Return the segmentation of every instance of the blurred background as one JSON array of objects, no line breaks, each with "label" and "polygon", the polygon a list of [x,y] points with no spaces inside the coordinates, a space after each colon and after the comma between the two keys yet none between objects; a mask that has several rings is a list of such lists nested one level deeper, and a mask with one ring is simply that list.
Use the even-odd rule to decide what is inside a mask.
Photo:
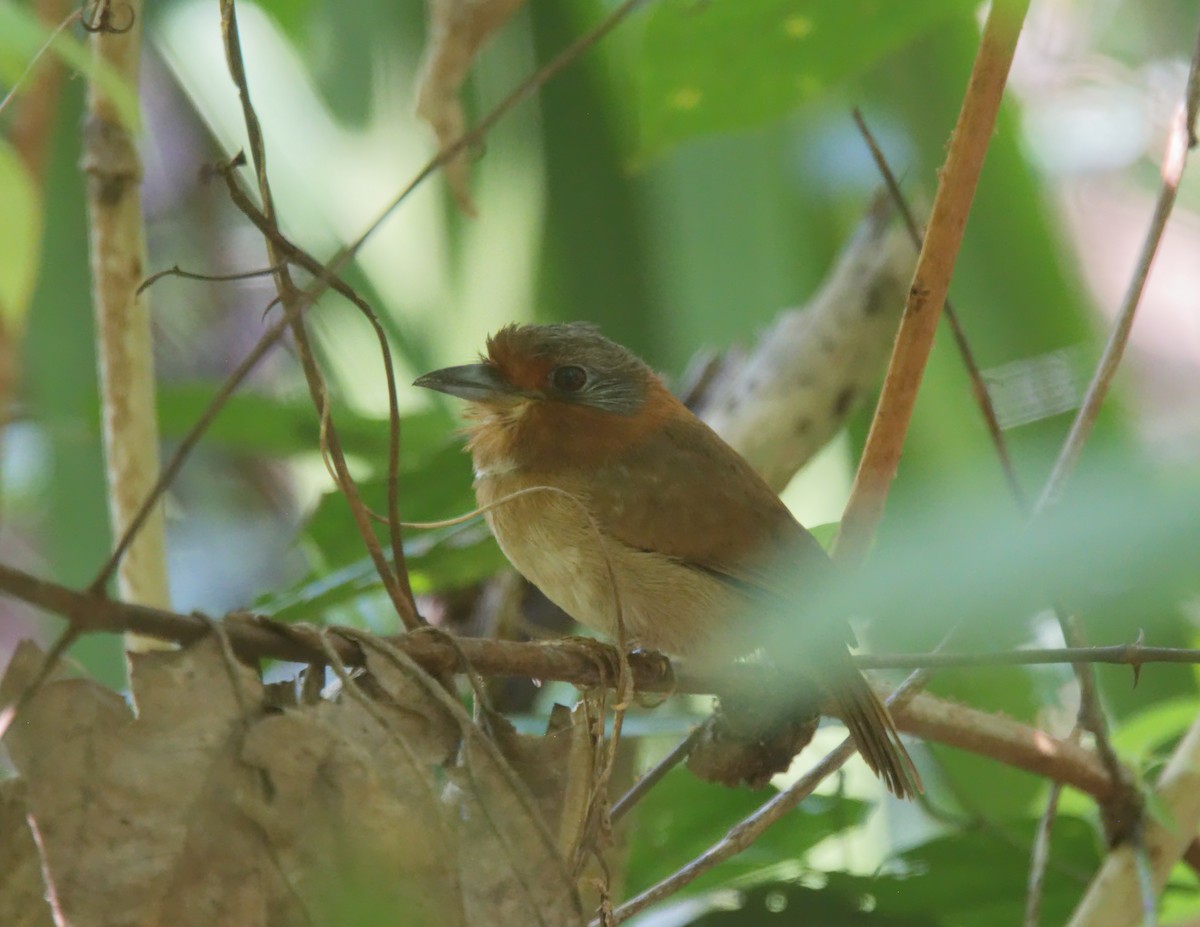
[{"label": "blurred background", "polygon": [[[470,186],[479,217],[464,218],[438,175],[426,183],[374,233],[346,274],[378,313],[392,341],[406,422],[402,505],[407,519],[448,518],[471,508],[468,462],[453,443],[454,410],[405,385],[427,369],[471,360],[489,332],[512,320],[592,320],[676,381],[697,351],[751,343],[781,308],[802,304],[820,283],[881,182],[849,113],[860,106],[922,216],[927,209],[979,38],[979,6],[942,0],[747,3],[741,12],[726,0],[663,0],[649,4],[503,120],[471,156]],[[1196,5],[1185,0],[1034,0],[950,292],[1000,410],[1020,478],[1034,495],[1062,438],[1128,281],[1151,214],[1166,130],[1182,95],[1196,28]],[[87,584],[110,547],[99,433],[79,133],[84,85],[47,58],[3,114],[1,213],[7,214],[4,371],[9,415],[2,442],[0,559],[68,584]],[[262,362],[175,484],[167,502],[172,597],[177,610],[259,607],[287,617],[396,629],[317,453],[318,431],[294,357],[284,344]],[[277,0],[240,6],[242,40],[284,230],[321,259],[356,238],[437,149],[430,129],[413,115],[426,28],[422,3]],[[141,94],[149,266],[221,275],[265,266],[264,245],[204,169],[243,146],[240,110],[223,61],[215,3],[165,0],[148,9]],[[1133,483],[1196,460],[1200,451],[1200,174],[1186,175],[1137,320],[1128,358],[1084,462],[1125,460]],[[963,498],[1016,517],[959,358],[945,334],[934,349],[880,544],[912,545],[906,516]],[[270,278],[218,284],[167,278],[152,287],[163,434],[169,450],[265,327]],[[309,314],[352,462],[370,500],[382,500],[386,398],[378,351],[368,325],[346,303],[327,297]],[[599,0],[532,0],[484,49],[461,95],[471,123],[615,6]],[[499,571],[504,561],[479,525],[410,538],[415,588],[447,597]],[[871,403],[785,494],[806,525],[838,519],[869,420]],[[1028,721],[1071,679],[1067,669],[992,671],[945,678],[941,690]],[[973,757],[943,756],[950,792],[965,809],[1020,814],[1035,808],[1045,784]],[[1093,627],[1097,643],[1128,640],[1148,626],[1159,644],[1193,644],[1196,616],[1172,602],[1146,614],[1103,608]],[[1131,691],[1127,673],[1103,677],[1115,713],[1131,718],[1171,699],[1194,699],[1195,673],[1183,667],[1156,667]],[[92,639],[73,652],[89,673],[120,686],[125,672],[117,639]],[[50,637],[58,626],[0,601],[0,661],[21,636]],[[33,57],[27,44],[0,37],[0,87],[11,86]],[[35,0],[5,14],[58,22],[72,10],[60,0]],[[1037,625],[1018,623],[979,635],[995,647],[1036,641]],[[882,628],[873,649],[932,645],[919,628],[895,640]]]}]

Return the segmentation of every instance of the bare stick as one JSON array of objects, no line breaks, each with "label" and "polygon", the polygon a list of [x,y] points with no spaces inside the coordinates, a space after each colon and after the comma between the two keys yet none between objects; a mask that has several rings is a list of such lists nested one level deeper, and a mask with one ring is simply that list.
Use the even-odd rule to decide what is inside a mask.
[{"label": "bare stick", "polygon": [[[1115,807],[1106,810],[1106,820],[1129,822],[1140,817],[1141,799],[1131,776],[1124,770],[1111,745],[1094,678],[1089,668],[1080,665],[1075,668],[1081,689],[1080,719],[1085,728],[1094,734],[1098,751],[1115,780],[1128,783],[1123,798]],[[1017,477],[985,384],[980,376],[961,326],[947,298],[945,311],[971,379],[973,390],[980,405],[1008,485],[1022,512],[1029,515],[1029,502]],[[919,243],[921,236],[893,173],[859,111],[855,110],[853,115],[915,240]],[[1040,903],[1040,873],[1044,874],[1046,848],[1035,842],[1033,868],[1026,917],[1036,920]],[[1073,648],[1081,648],[1087,645],[1078,621],[1055,603],[1054,611],[1067,643]],[[1057,803],[1057,792],[1052,792],[1046,811],[1040,822],[1038,837],[1048,841]],[[1117,835],[1110,832],[1110,839]]]},{"label": "bare stick", "polygon": [[1189,146],[1194,144],[1197,116],[1200,105],[1200,34],[1198,34],[1190,67],[1185,98],[1173,118],[1161,167],[1162,182],[1151,220],[1135,269],[1099,362],[1071,428],[1036,506],[1036,512],[1040,513],[1055,502],[1076,465],[1085,443],[1090,435],[1124,353],[1149,275],[1175,201],[1179,184],[1186,165]]},{"label": "bare stick", "polygon": [[672,750],[641,777],[612,807],[610,811],[611,823],[615,824],[675,767],[685,760],[704,730],[703,725],[696,725]]},{"label": "bare stick", "polygon": [[[96,315],[109,510],[115,532],[120,535],[139,512],[139,502],[147,496],[159,471],[153,354],[149,306],[138,290],[145,263],[145,241],[140,194],[141,164],[134,140],[134,127],[125,125],[117,104],[95,80],[89,87],[82,165],[88,179],[88,218],[93,298]],[[119,566],[117,580],[123,598],[155,605],[169,604],[163,513],[157,506],[142,517],[143,529]],[[128,25],[116,24],[108,3],[98,5],[89,40],[95,62],[112,67],[132,88],[137,86],[141,44],[143,6],[141,0],[131,0],[121,8],[130,18]],[[131,637],[126,644],[140,649],[142,642]]]},{"label": "bare stick", "polygon": [[[1056,781],[1062,781],[1105,802],[1121,788],[1092,752],[1015,721],[922,694],[901,707],[891,703],[898,729],[923,738],[952,745]],[[450,646],[445,635],[424,630],[386,640],[436,677],[463,671],[467,666],[484,676],[508,676],[567,681],[583,687],[611,686],[620,666],[615,649],[593,641],[585,647],[570,641],[523,643],[486,639],[460,639]],[[199,615],[184,615],[73,590],[0,564],[0,591],[66,618],[78,634],[129,631],[187,645],[211,633],[210,621]],[[326,663],[330,647],[347,666],[363,666],[362,632],[330,629],[323,634],[309,627],[281,623],[245,613],[233,613],[222,620],[231,646],[240,659],[251,661],[266,657],[309,663]],[[676,674],[665,668],[665,662],[658,654],[628,654],[629,679],[637,691],[712,693],[718,681],[682,672]],[[1200,662],[1200,652],[1181,653],[1168,649],[1159,654],[1164,657],[1189,656],[1189,662]],[[1106,663],[1120,656],[1108,648],[1093,648]],[[1071,653],[1049,655],[1078,661],[1094,654]],[[1013,655],[1025,663],[1026,652]],[[993,662],[1001,655],[984,655]]]},{"label": "bare stick", "polygon": [[[963,328],[948,296],[943,309],[970,381],[973,394],[979,407],[1011,492],[1023,511],[1027,511],[1028,501],[1016,475],[991,397]],[[920,251],[924,236],[900,188],[899,183],[875,137],[868,126],[860,110],[856,107],[852,112],[852,116],[869,149],[888,190],[904,222],[914,246]]]},{"label": "bare stick", "polygon": [[518,104],[529,97],[613,30],[644,0],[625,0],[596,26],[565,49],[506,97],[474,127],[455,142],[443,148],[421,168],[413,178],[343,252],[346,260],[356,254],[370,237],[402,202],[425,180],[461,152],[480,143],[494,125]]},{"label": "bare stick", "polygon": [[836,544],[836,559],[851,566],[863,560],[883,511],[900,458],[901,451],[948,288],[982,166],[993,131],[1012,59],[1028,6],[1028,0],[998,0],[992,4],[936,194],[928,228],[890,364]]},{"label": "bare stick", "polygon": [[[361,537],[396,611],[406,628],[413,630],[423,623],[418,614],[409,582],[400,540],[396,480],[399,451],[399,419],[394,376],[386,340],[379,327],[389,387],[391,419],[389,459],[389,513],[393,542],[393,563],[389,564],[375,535],[371,521],[348,469],[335,425],[328,417],[328,396],[323,376],[315,359],[302,315],[297,311],[291,324],[291,330],[313,402],[324,423],[328,451],[337,475],[337,482],[350,508]],[[234,0],[221,0],[221,21],[228,68],[238,90],[264,217],[272,230],[279,230],[267,171],[265,147],[260,124],[250,96],[241,50]],[[275,278],[281,301],[289,308],[303,296],[293,282],[277,237],[265,235],[270,262],[277,268]],[[225,174],[232,190],[235,186],[231,169]]]},{"label": "bare stick", "polygon": [[214,282],[231,282],[261,277],[272,276],[280,270],[280,266],[275,266],[240,272],[221,274],[209,274],[187,271],[177,264],[169,268],[152,274],[143,280],[136,291],[140,294],[163,278],[170,276],[179,277],[184,279]]},{"label": "bare stick", "polygon": [[[1035,507],[1034,517],[1043,513],[1056,503],[1075,468],[1098,417],[1124,353],[1155,257],[1160,246],[1187,160],[1189,145],[1194,142],[1197,110],[1200,105],[1200,35],[1198,31],[1183,101],[1175,112],[1161,166],[1162,182],[1149,227],[1130,282],[1101,357],[1067,437]],[[1080,722],[1095,736],[1098,751],[1115,776],[1120,776],[1129,782],[1130,799],[1126,806],[1106,815],[1110,839],[1117,840],[1136,831],[1141,814],[1140,798],[1130,776],[1122,768],[1110,742],[1093,672],[1089,667],[1077,663],[1076,672],[1081,688]],[[1056,610],[1066,643],[1074,648],[1086,645],[1086,638],[1078,617]]]},{"label": "bare stick", "polygon": [[1050,857],[1051,836],[1062,791],[1062,784],[1054,781],[1051,785],[1045,809],[1039,819],[1030,856],[1030,873],[1027,885],[1026,902],[1023,923],[1024,927],[1038,927],[1046,873]]},{"label": "bare stick", "polygon": [[293,312],[300,312],[304,306],[298,304],[271,326],[225,381],[197,420],[180,441],[152,487],[143,499],[139,508],[129,522],[110,555],[89,585],[89,591],[97,592],[104,589],[128,548],[168,487],[172,484],[188,457],[227,402],[290,324]]},{"label": "bare stick", "polygon": [[[1163,820],[1147,818],[1142,851],[1131,842],[1111,850],[1069,923],[1070,927],[1114,927],[1136,923],[1146,910],[1147,898],[1152,901],[1165,884],[1172,868],[1192,842],[1200,819],[1200,720],[1196,720],[1183,737],[1155,786],[1156,806],[1162,810]],[[1149,886],[1144,886],[1138,872],[1146,859],[1150,860]]]}]

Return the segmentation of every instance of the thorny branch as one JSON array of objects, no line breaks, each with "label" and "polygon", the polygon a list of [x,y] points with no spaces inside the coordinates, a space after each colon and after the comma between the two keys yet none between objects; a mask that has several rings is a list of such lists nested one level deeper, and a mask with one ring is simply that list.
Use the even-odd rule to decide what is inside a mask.
[{"label": "thorny branch", "polygon": [[[1078,462],[1122,359],[1145,287],[1174,205],[1190,149],[1197,144],[1195,131],[1200,102],[1200,31],[1198,27],[1183,98],[1173,117],[1160,170],[1162,181],[1151,220],[1133,275],[1092,379],[1033,513],[1035,517],[1054,507]],[[1143,838],[1147,829],[1143,796],[1116,756],[1108,737],[1107,721],[1100,703],[1093,668],[1081,663],[1074,664],[1081,690],[1079,723],[1093,733],[1097,751],[1114,779],[1124,783],[1118,802],[1105,808],[1105,828],[1114,850],[1125,842],[1133,844],[1124,850],[1137,864],[1144,864],[1148,850]],[[1162,848],[1172,841],[1160,840],[1155,861],[1156,879],[1139,879],[1143,912],[1153,921],[1156,897],[1167,872],[1182,851],[1194,842],[1191,838],[1181,841],[1176,853],[1164,860]],[[1079,618],[1055,608],[1065,640],[1072,647],[1087,643]],[[1087,900],[1105,897],[1104,876],[1123,864],[1112,851]]]},{"label": "thorny branch", "polygon": [[[307,629],[285,628],[260,619],[245,617],[231,620],[227,623],[230,643],[241,652],[251,652],[260,647],[264,648],[263,652],[269,649],[276,655],[281,651],[289,650],[296,655],[301,655],[318,663],[324,662],[328,658],[323,655],[326,647],[333,646],[339,658],[352,665],[361,659],[361,653],[355,643],[334,633],[324,638],[316,632]],[[1113,648],[1065,648],[1054,651],[1028,651],[1015,654],[987,654],[983,655],[961,654],[952,654],[924,655],[924,658],[930,661],[927,665],[944,667],[978,665],[993,665],[1006,662],[1027,664],[1038,663],[1059,662],[1065,658],[1078,662],[1100,661],[1126,664],[1135,666],[1160,659],[1182,662],[1194,662],[1197,658],[1196,651],[1179,651],[1160,648],[1148,648],[1135,644]],[[439,154],[408,188],[400,194],[388,209],[361,238],[332,261],[320,268],[320,272],[314,271],[318,278],[317,283],[305,291],[297,290],[287,277],[286,268],[279,271],[281,279],[281,291],[285,293],[285,318],[269,332],[271,339],[266,341],[263,350],[255,356],[255,360],[260,357],[288,326],[300,324],[300,316],[304,308],[317,298],[326,289],[332,287],[336,288],[336,272],[355,252],[365,239],[391,210],[402,201],[413,188],[453,155],[482,136],[494,121],[485,120],[477,128],[463,137],[459,144],[449,147]],[[140,623],[148,627],[156,627],[161,632],[169,626],[173,633],[166,635],[173,639],[182,640],[190,636],[197,637],[208,632],[208,622],[152,609],[138,609],[134,606],[126,606],[116,602],[102,603],[88,596],[87,609],[96,609],[96,614],[103,614],[107,620],[112,622],[112,627],[128,627]],[[766,809],[766,805],[758,813],[734,829],[738,837],[729,841],[728,846],[721,851],[729,855],[738,852],[750,843],[761,831],[753,830],[763,820],[761,816]],[[494,659],[490,665],[485,651],[492,649],[490,645],[504,646],[506,642],[490,641],[473,642],[487,647],[479,647],[479,653],[472,653],[472,648],[468,647],[462,650],[478,672],[489,673],[489,666],[494,669],[498,662]],[[268,223],[274,226],[275,244],[280,246],[287,241],[279,232],[270,208],[269,192],[264,188],[264,210],[260,215],[267,217]],[[597,30],[592,36],[591,41],[596,40],[617,22],[634,5],[634,1],[623,5],[605,24],[603,31]],[[899,665],[904,658],[893,656],[860,659],[860,664],[866,666]],[[405,637],[405,652],[409,652],[408,642],[425,641],[414,645],[414,650],[419,650],[435,638],[431,635],[416,634]],[[1187,131],[1190,135],[1194,131],[1195,103],[1195,95],[1190,95],[1187,110],[1189,117],[1187,121]],[[831,767],[825,772],[831,771],[845,759],[839,755],[844,751],[849,756],[849,750],[832,753],[822,765]],[[453,656],[442,654],[436,658],[445,662],[449,669],[460,668],[462,656]],[[75,617],[71,626],[72,630],[89,624],[91,619]],[[550,652],[550,648],[540,645],[511,645],[507,647],[520,648],[535,648],[544,652]],[[265,167],[256,156],[256,164],[260,170],[260,184],[265,186]],[[1117,349],[1116,360],[1112,362],[1114,371],[1124,342],[1128,335],[1127,329]],[[1091,422],[1087,422],[1083,438],[1079,439],[1073,453],[1077,454],[1086,436],[1086,431],[1090,430]],[[1140,287],[1144,286],[1145,278],[1143,274],[1138,293],[1129,311],[1131,324],[1133,310],[1140,295]],[[1097,407],[1111,379],[1111,371],[1102,385],[1100,398],[1096,402]],[[295,259],[298,252],[288,243],[292,250],[291,254],[283,253],[282,258]],[[241,378],[231,378],[230,393],[237,385]],[[87,626],[86,630],[100,630],[101,621],[97,619],[96,626]],[[1149,257],[1145,262],[1145,274],[1149,269],[1149,262],[1153,256],[1152,249]],[[595,672],[594,655],[589,655],[587,659]],[[539,675],[539,678],[557,678],[551,673]],[[1051,495],[1053,478],[1047,486],[1047,495]],[[65,592],[76,596],[80,595],[60,588],[55,594]],[[898,713],[898,718],[903,728],[905,715]],[[77,601],[71,605],[72,610],[82,608]],[[429,644],[430,652],[437,650],[438,644]],[[219,401],[212,410],[214,415],[220,407]],[[0,580],[8,578],[3,570],[0,574]],[[1100,780],[1105,780],[1102,769],[1098,775]],[[505,101],[497,110],[502,110],[509,101]],[[527,675],[523,668],[515,674]],[[816,779],[808,788],[810,790],[820,779]],[[603,684],[604,679],[598,679],[595,684]],[[1194,78],[1191,85],[1195,87],[1198,83]],[[1178,169],[1182,171],[1182,155]],[[416,659],[421,659],[414,653],[409,654]],[[211,421],[210,415],[201,422]],[[1195,60],[1193,66],[1193,78],[1195,77]],[[1161,221],[1164,226],[1166,220],[1165,215]],[[1064,447],[1064,456],[1070,448]],[[1157,233],[1161,238],[1161,225]],[[916,298],[929,298],[926,294]],[[680,680],[681,684],[686,682],[686,678]],[[1023,14],[1023,5],[1017,4],[1021,9]],[[566,57],[562,64],[571,59]],[[1081,751],[1090,758],[1091,754]],[[1099,380],[1101,371],[1096,373]],[[1174,181],[1178,184],[1178,175]],[[1174,189],[1170,199],[1174,198]],[[1081,418],[1085,410],[1081,409]],[[584,49],[579,48],[576,54]],[[912,655],[915,658],[923,655]],[[182,463],[182,455],[178,463]],[[172,472],[177,472],[178,466]],[[163,485],[169,483],[169,478]],[[0,581],[0,587],[5,583]],[[565,662],[570,663],[570,657]],[[916,665],[915,662],[906,665]],[[917,375],[919,383],[919,369]]]},{"label": "thorny branch", "polygon": [[[1090,751],[1014,721],[922,694],[895,712],[900,730],[970,750],[1070,784],[1102,800],[1111,796],[1114,786],[1109,774]],[[614,686],[620,662],[615,648],[591,640],[584,646],[570,640],[524,643],[490,639],[454,639],[432,628],[384,639],[435,677],[470,670],[483,676],[509,676],[569,682],[584,688]],[[211,633],[211,619],[197,614],[180,614],[72,589],[0,564],[0,589],[2,593],[66,618],[70,635],[131,631],[184,645],[195,643]],[[331,652],[348,667],[363,667],[362,632],[281,623],[262,616],[241,612],[226,616],[221,623],[233,652],[242,660],[278,659],[318,665],[328,665]],[[1012,653],[879,655],[853,658],[861,668],[915,666],[941,670],[952,667],[1092,661],[1134,666],[1152,662],[1200,663],[1200,650],[1150,647],[1135,643],[1083,650],[1016,651]],[[637,692],[711,693],[718,680],[681,669],[675,673],[660,655],[635,651],[627,656],[631,682]],[[756,674],[751,666],[741,672]]]},{"label": "thorny branch", "polygon": [[[1110,841],[1115,842],[1127,834],[1136,833],[1142,810],[1142,799],[1132,778],[1124,768],[1111,745],[1093,673],[1088,665],[1076,664],[1081,697],[1079,715],[1081,725],[1094,735],[1097,750],[1114,780],[1125,783],[1117,798],[1104,809]],[[1031,506],[1014,468],[985,384],[980,376],[962,328],[947,296],[944,309],[971,379],[973,389],[1011,492],[1021,511],[1028,517],[1031,513]],[[1058,803],[1058,790],[1053,788],[1038,828],[1032,858],[1026,909],[1026,922],[1036,927],[1041,888],[1048,855],[1048,843]],[[855,109],[853,117],[864,138],[915,243],[920,247],[922,236],[889,165],[860,112]],[[1076,650],[1086,646],[1078,620],[1055,602],[1053,609],[1067,644]]]}]

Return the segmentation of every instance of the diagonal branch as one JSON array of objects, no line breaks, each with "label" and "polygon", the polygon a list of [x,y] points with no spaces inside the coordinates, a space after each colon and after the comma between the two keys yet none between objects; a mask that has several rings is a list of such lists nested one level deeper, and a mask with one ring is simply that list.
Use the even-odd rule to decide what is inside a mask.
[{"label": "diagonal branch", "polygon": [[[347,500],[360,535],[396,611],[406,628],[413,630],[423,623],[418,614],[405,567],[399,529],[396,471],[398,464],[399,419],[390,357],[385,350],[386,368],[390,388],[391,432],[389,455],[389,512],[392,529],[394,562],[389,563],[375,534],[370,515],[362,501],[345,459],[337,429],[329,414],[327,387],[314,355],[302,315],[297,310],[289,313],[291,331],[311,397],[323,424],[326,445],[339,488]],[[242,55],[234,0],[221,0],[221,28],[229,71],[238,91],[263,213],[269,227],[277,232],[278,222],[268,177],[265,146],[260,124],[251,99]],[[265,238],[270,264],[277,268],[275,277],[278,294],[285,309],[293,309],[304,297],[295,285],[276,236],[268,234]],[[231,168],[226,168],[227,178],[233,187]]]},{"label": "diagonal branch", "polygon": [[1008,74],[1029,0],[997,0],[989,11],[980,46],[940,178],[927,231],[881,395],[837,539],[835,558],[851,566],[863,560],[884,510],[949,285],[983,162],[993,133]]}]

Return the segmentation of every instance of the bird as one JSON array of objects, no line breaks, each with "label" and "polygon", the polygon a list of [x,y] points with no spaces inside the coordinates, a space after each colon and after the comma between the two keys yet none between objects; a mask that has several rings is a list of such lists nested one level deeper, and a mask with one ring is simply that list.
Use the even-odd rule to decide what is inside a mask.
[{"label": "bird", "polygon": [[[627,645],[685,657],[753,649],[757,636],[745,627],[756,598],[780,596],[779,562],[819,579],[829,575],[834,567],[823,549],[750,465],[671,393],[662,379],[639,357],[589,323],[511,324],[489,337],[478,363],[442,368],[419,377],[413,384],[465,400],[466,448],[472,456],[476,499],[503,553],[515,568],[575,620]],[[835,616],[807,635],[803,669],[836,703],[862,757],[893,794],[911,798],[922,786],[888,711],[849,656],[846,618]]]}]

